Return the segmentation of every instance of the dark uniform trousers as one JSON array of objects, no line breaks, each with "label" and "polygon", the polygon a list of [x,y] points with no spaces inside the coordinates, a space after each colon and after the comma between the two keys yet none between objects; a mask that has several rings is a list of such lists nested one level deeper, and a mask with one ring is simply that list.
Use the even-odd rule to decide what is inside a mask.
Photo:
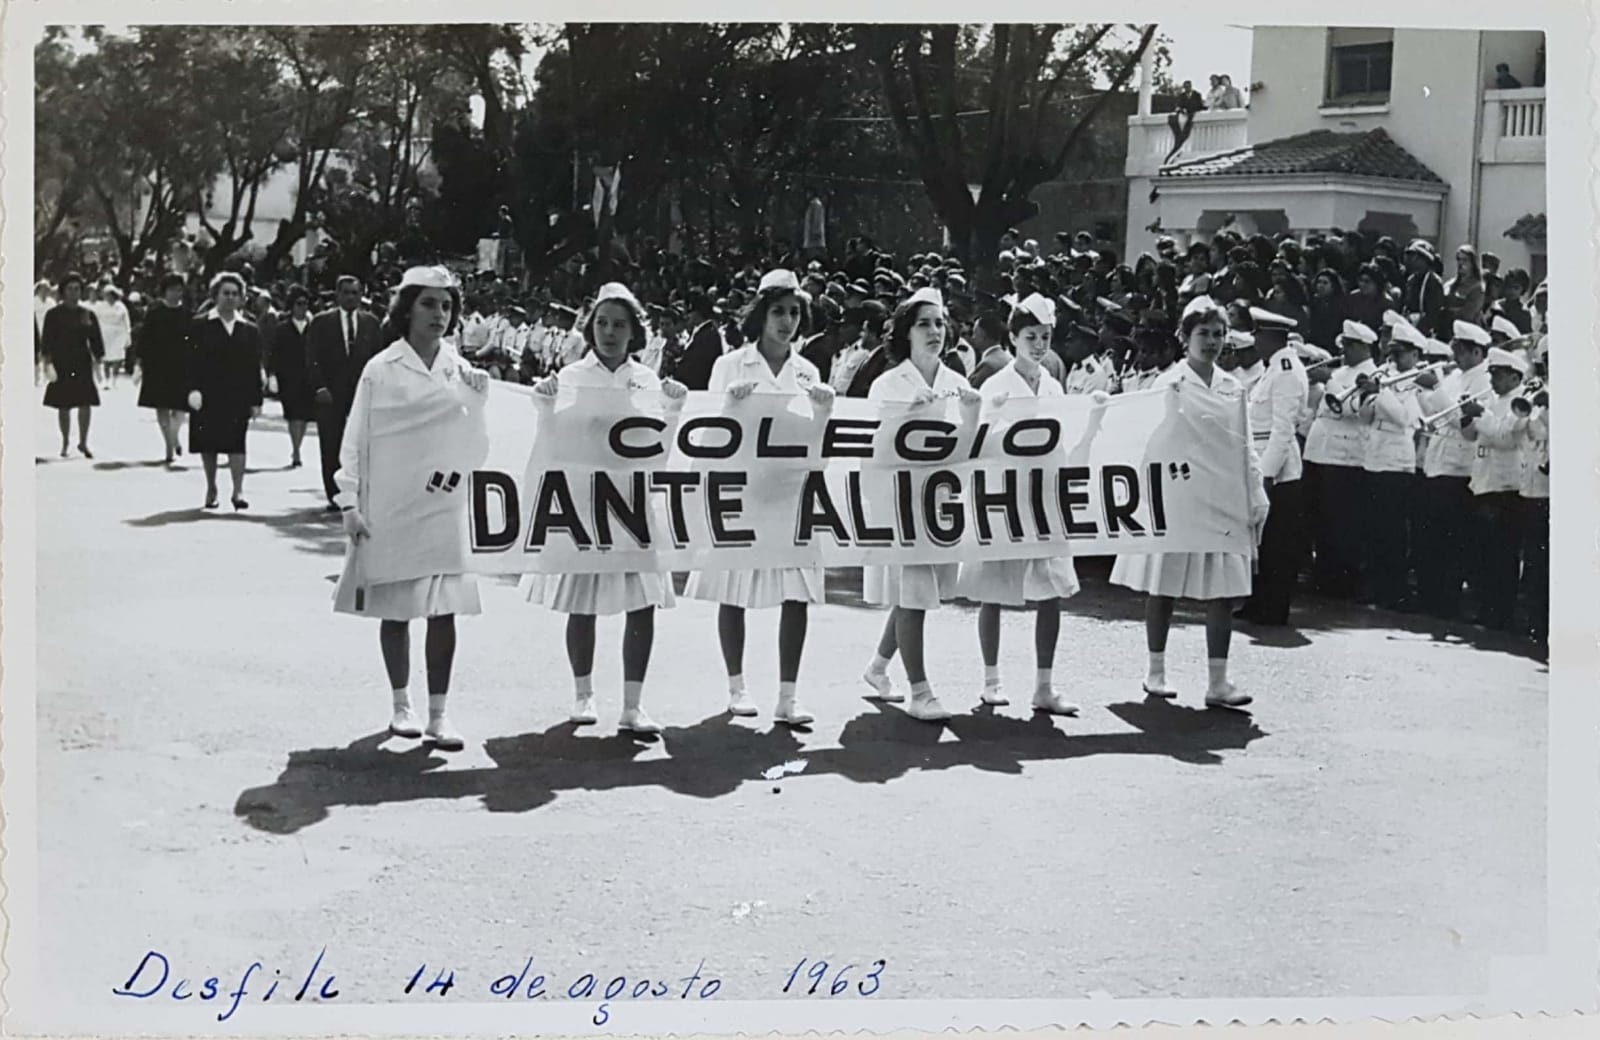
[{"label": "dark uniform trousers", "polygon": [[316,406],[318,435],[325,492],[329,501],[333,501],[339,490],[333,477],[339,468],[339,454],[348,415],[349,407],[336,401],[332,404],[320,404]]},{"label": "dark uniform trousers", "polygon": [[1307,464],[1308,490],[1314,497],[1307,505],[1315,538],[1315,556],[1312,572],[1316,591],[1325,595],[1354,600],[1362,594],[1362,558],[1364,546],[1363,533],[1370,524],[1371,512],[1369,474],[1359,466]]},{"label": "dark uniform trousers", "polygon": [[1477,494],[1475,503],[1478,519],[1478,544],[1470,551],[1478,563],[1473,589],[1478,608],[1478,622],[1504,632],[1511,628],[1516,603],[1521,555],[1521,498],[1516,491]]},{"label": "dark uniform trousers", "polygon": [[1463,585],[1473,553],[1477,552],[1477,515],[1467,477],[1438,476],[1424,477],[1414,531],[1419,600],[1425,612],[1444,619],[1455,619],[1460,612]]},{"label": "dark uniform trousers", "polygon": [[1520,503],[1522,514],[1522,542],[1523,564],[1521,579],[1523,596],[1528,614],[1528,629],[1530,634],[1541,643],[1548,639],[1549,605],[1549,498],[1521,498]]},{"label": "dark uniform trousers", "polygon": [[1240,613],[1245,617],[1261,624],[1282,625],[1287,623],[1292,595],[1299,573],[1305,544],[1304,525],[1304,484],[1302,480],[1274,483],[1269,490],[1270,509],[1263,533],[1258,555],[1259,564],[1251,597]]},{"label": "dark uniform trousers", "polygon": [[1366,472],[1372,507],[1370,515],[1357,517],[1356,521],[1372,532],[1367,539],[1364,563],[1366,586],[1378,605],[1391,609],[1403,605],[1410,596],[1409,578],[1416,545],[1413,518],[1422,490],[1422,476],[1413,472]]}]

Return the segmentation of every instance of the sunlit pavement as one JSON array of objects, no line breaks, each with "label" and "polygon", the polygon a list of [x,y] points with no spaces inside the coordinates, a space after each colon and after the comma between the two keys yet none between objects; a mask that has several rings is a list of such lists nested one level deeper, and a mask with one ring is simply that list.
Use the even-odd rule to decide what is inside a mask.
[{"label": "sunlit pavement", "polygon": [[[584,975],[681,979],[703,958],[728,1000],[776,998],[801,957],[869,966],[883,957],[883,997],[1259,996],[1466,993],[1485,987],[1492,958],[1544,949],[1546,668],[1516,644],[1379,612],[1303,599],[1292,630],[1235,634],[1233,678],[1257,700],[1252,714],[1201,710],[1206,654],[1197,614],[1182,611],[1168,654],[1177,705],[1143,700],[1141,602],[1105,584],[1106,565],[1083,562],[1084,592],[1064,615],[1056,677],[1084,711],[1074,720],[1030,716],[1031,615],[1006,614],[1002,664],[1015,705],[975,711],[981,674],[972,608],[954,605],[928,618],[929,673],[957,719],[937,728],[865,699],[860,677],[883,617],[860,604],[856,572],[830,574],[831,605],[813,610],[802,688],[819,721],[809,733],[774,727],[776,611],[751,615],[747,675],[762,718],[727,717],[713,606],[686,601],[660,614],[646,704],[668,731],[655,742],[617,736],[620,622],[603,622],[597,677],[601,725],[573,730],[561,616],[522,603],[512,582],[485,581],[485,615],[463,620],[451,711],[469,746],[454,756],[381,735],[390,706],[373,624],[330,612],[344,542],[336,519],[324,515],[314,436],[297,471],[274,403],[252,433],[246,513],[205,510],[198,459],[166,471],[154,422],[125,382],[95,414],[93,459],[58,460],[54,413],[38,410],[38,694],[44,975],[83,980],[81,1000],[106,1002],[153,947],[195,979],[260,962],[302,975],[324,944],[344,1002],[397,999],[419,964],[454,967],[461,999],[490,999],[489,983],[533,960],[555,991]],[[425,689],[418,625],[412,691]]]}]

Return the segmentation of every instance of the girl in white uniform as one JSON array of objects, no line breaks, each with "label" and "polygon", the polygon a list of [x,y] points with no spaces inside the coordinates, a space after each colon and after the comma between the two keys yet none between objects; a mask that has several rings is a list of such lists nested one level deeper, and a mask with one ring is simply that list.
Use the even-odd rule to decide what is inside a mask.
[{"label": "girl in white uniform", "polygon": [[[373,473],[368,470],[371,417],[375,412],[392,412],[441,394],[459,398],[477,434],[461,462],[464,470],[480,464],[488,451],[482,406],[488,377],[463,360],[443,338],[454,333],[460,321],[460,292],[447,269],[419,267],[406,272],[382,330],[391,345],[374,356],[362,370],[340,448],[336,503],[342,508],[345,531],[354,542],[388,537],[383,519],[364,514]],[[426,618],[425,658],[429,695],[428,737],[442,750],[461,750],[465,740],[446,722],[445,709],[456,643],[455,616],[482,612],[476,580],[471,574],[452,573],[374,584],[361,581],[357,552],[351,551],[335,594],[335,611],[380,619],[379,643],[393,692],[393,713],[388,730],[399,737],[422,737],[409,697],[410,619]],[[435,531],[440,539],[460,539],[463,560],[466,552],[465,495],[461,496],[461,515],[440,517]]]},{"label": "girl in white uniform", "polygon": [[[779,606],[779,697],[774,719],[790,725],[807,725],[815,716],[797,702],[796,683],[807,630],[808,604],[824,602],[824,574],[822,566],[699,572],[692,574],[684,592],[688,597],[719,603],[718,635],[729,684],[729,711],[736,716],[754,716],[758,711],[747,695],[742,672],[745,643],[745,611]],[[793,350],[793,342],[809,325],[809,305],[792,271],[775,270],[762,277],[756,296],[741,324],[749,345],[720,356],[713,365],[707,390],[726,393],[738,401],[756,392],[808,396],[820,407],[831,407],[834,395],[814,364]]]},{"label": "girl in white uniform", "polygon": [[106,353],[101,360],[103,380],[107,388],[115,386],[126,359],[127,352],[132,340],[132,325],[130,313],[124,303],[121,291],[116,286],[106,286],[102,291],[101,300],[93,306],[100,323]]},{"label": "girl in white uniform", "polygon": [[[1069,547],[1058,556],[1030,559],[974,561],[962,564],[956,592],[959,596],[979,603],[978,635],[984,666],[984,686],[980,701],[991,706],[1010,703],[1002,691],[998,664],[1001,606],[1035,605],[1036,682],[1032,703],[1035,711],[1064,715],[1076,715],[1078,708],[1053,690],[1052,672],[1059,632],[1060,601],[1080,591]],[[1014,359],[983,384],[982,395],[997,405],[1012,397],[1062,398],[1065,389],[1040,365],[1049,352],[1056,316],[1054,304],[1035,292],[1021,302],[1012,312],[1009,328]]]},{"label": "girl in white uniform", "polygon": [[[886,671],[896,653],[901,652],[912,695],[908,713],[922,721],[939,722],[951,717],[934,695],[926,675],[923,634],[925,613],[954,594],[960,565],[951,563],[866,566],[863,572],[865,600],[891,608],[876,652],[863,677],[879,698],[893,703],[905,699],[893,688]],[[885,350],[891,367],[876,378],[869,389],[868,400],[884,402],[908,402],[917,407],[945,397],[960,396],[963,406],[975,412],[981,398],[964,377],[943,364],[941,354],[945,336],[946,312],[941,294],[934,288],[919,289],[895,310]]]},{"label": "girl in white uniform", "polygon": [[[1244,707],[1252,698],[1238,692],[1227,676],[1227,660],[1232,628],[1232,601],[1249,597],[1252,585],[1250,555],[1239,553],[1206,552],[1118,555],[1110,581],[1147,594],[1146,624],[1149,665],[1143,688],[1147,695],[1171,699],[1177,694],[1166,682],[1164,658],[1175,598],[1195,599],[1206,602],[1206,633],[1209,679],[1205,702],[1208,707]],[[1158,379],[1155,386],[1175,393],[1226,397],[1236,401],[1245,391],[1236,377],[1215,367],[1227,333],[1227,317],[1221,309],[1196,301],[1182,318],[1181,329],[1187,356]],[[1266,519],[1269,501],[1262,479],[1258,457],[1247,428],[1246,445],[1250,471],[1251,524],[1257,536]]]},{"label": "girl in white uniform", "polygon": [[[662,729],[641,708],[642,690],[653,646],[655,608],[675,605],[671,576],[661,571],[593,574],[531,575],[524,580],[525,598],[569,615],[566,627],[566,647],[575,685],[575,705],[570,720],[580,726],[597,722],[592,681],[597,615],[626,614],[622,651],[624,679],[623,709],[618,729],[643,734],[658,734]],[[553,399],[561,386],[659,390],[680,407],[687,388],[674,380],[664,380],[629,356],[629,346],[649,337],[644,308],[624,285],[610,282],[602,287],[581,328],[589,352],[535,385],[536,394]]]}]

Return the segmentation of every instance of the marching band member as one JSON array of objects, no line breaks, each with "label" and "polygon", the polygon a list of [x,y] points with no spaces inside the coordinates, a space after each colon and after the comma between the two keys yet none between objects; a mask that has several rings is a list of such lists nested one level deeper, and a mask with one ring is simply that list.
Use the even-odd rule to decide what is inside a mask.
[{"label": "marching band member", "polygon": [[[1475,447],[1464,438],[1460,422],[1469,411],[1462,403],[1491,393],[1489,377],[1484,361],[1490,335],[1479,325],[1457,320],[1453,323],[1450,347],[1457,369],[1441,379],[1429,372],[1417,378],[1423,415],[1440,417],[1428,431],[1423,453],[1424,493],[1418,501],[1414,519],[1421,536],[1417,544],[1417,585],[1423,610],[1449,620],[1458,614],[1467,565],[1478,546],[1470,483]],[[1459,418],[1451,409],[1460,408]]]},{"label": "marching band member", "polygon": [[[468,363],[446,342],[460,323],[460,293],[452,276],[443,267],[417,267],[406,271],[381,331],[390,344],[367,362],[357,383],[334,478],[345,530],[353,544],[335,593],[334,611],[379,619],[379,643],[394,697],[390,733],[407,738],[422,737],[409,697],[410,652],[409,621],[426,618],[425,654],[429,701],[426,734],[442,751],[462,750],[465,741],[446,720],[445,711],[456,645],[455,616],[482,612],[476,578],[462,571],[380,583],[364,583],[361,572],[362,549],[394,537],[389,518],[370,513],[370,489],[376,472],[370,463],[373,416],[421,406],[428,398],[446,397],[460,402],[460,413],[467,417],[459,452],[462,472],[481,463],[488,449],[483,407],[488,377]],[[464,566],[467,552],[466,495],[460,495],[460,510],[431,517],[427,534],[444,546],[453,546]]]},{"label": "marching band member", "polygon": [[1259,571],[1250,599],[1234,616],[1262,625],[1287,625],[1292,594],[1299,568],[1303,518],[1302,457],[1294,431],[1308,392],[1309,380],[1297,352],[1288,342],[1288,333],[1295,321],[1260,308],[1251,308],[1257,352],[1267,354],[1265,373],[1248,392],[1250,424],[1272,508],[1262,534],[1259,555]]},{"label": "marching band member", "polygon": [[[1251,594],[1251,563],[1247,554],[1210,552],[1118,555],[1111,574],[1111,582],[1147,594],[1145,618],[1149,659],[1143,689],[1147,695],[1169,699],[1178,696],[1166,680],[1165,653],[1176,598],[1202,600],[1206,605],[1206,638],[1209,678],[1205,702],[1208,707],[1241,708],[1251,703],[1251,696],[1240,693],[1226,675],[1232,628],[1231,603]],[[1186,309],[1179,328],[1186,346],[1185,358],[1161,375],[1156,386],[1178,394],[1237,399],[1246,392],[1236,377],[1215,366],[1226,336],[1227,318],[1210,300]],[[1248,424],[1246,430],[1252,529],[1257,532],[1270,521],[1269,500]]]},{"label": "marching band member", "polygon": [[[1376,393],[1365,396],[1359,407],[1360,420],[1368,425],[1362,463],[1369,486],[1373,515],[1380,518],[1380,532],[1369,541],[1367,557],[1367,586],[1377,604],[1388,609],[1406,609],[1409,596],[1408,580],[1414,546],[1420,534],[1414,526],[1412,509],[1420,491],[1415,438],[1422,415],[1415,378],[1402,384],[1382,386]],[[1404,322],[1390,326],[1390,353],[1394,370],[1382,377],[1386,380],[1416,370],[1425,339],[1415,327]]]},{"label": "marching band member", "polygon": [[[1537,643],[1547,643],[1548,633],[1549,530],[1549,410],[1548,391],[1542,388],[1527,398],[1527,435],[1520,446],[1523,454],[1522,478],[1519,490],[1522,512],[1523,593],[1528,607],[1528,634]],[[1534,372],[1540,376],[1544,370],[1544,355],[1536,352]],[[1521,411],[1520,407],[1513,401],[1513,411]]]},{"label": "marching band member", "polygon": [[1493,345],[1487,352],[1487,367],[1494,396],[1486,405],[1475,402],[1463,408],[1463,437],[1477,446],[1469,486],[1475,498],[1480,537],[1475,549],[1480,565],[1474,591],[1479,602],[1479,622],[1499,631],[1510,630],[1518,582],[1521,534],[1520,529],[1523,442],[1527,439],[1528,419],[1511,408],[1528,368],[1525,358]]},{"label": "marching band member", "polygon": [[1103,326],[1095,339],[1093,348],[1068,372],[1063,386],[1066,393],[1077,394],[1100,392],[1112,393],[1116,374],[1115,366],[1110,356],[1111,333]]},{"label": "marching band member", "polygon": [[[886,670],[895,655],[900,652],[911,688],[910,716],[923,721],[942,722],[951,716],[934,695],[926,674],[923,635],[925,615],[953,593],[960,569],[957,564],[898,564],[867,566],[863,569],[864,599],[891,608],[876,653],[862,678],[881,700],[898,703],[905,697],[893,688]],[[964,378],[941,361],[946,313],[941,292],[930,287],[917,290],[894,310],[888,337],[883,346],[890,368],[873,380],[867,399],[880,402],[908,402],[917,407],[947,396],[959,396],[964,407],[975,410],[981,399]]]},{"label": "marching band member", "polygon": [[[643,734],[658,734],[662,729],[642,709],[642,691],[653,646],[655,609],[676,604],[670,575],[660,572],[630,572],[626,573],[531,575],[524,581],[525,598],[569,615],[566,626],[566,645],[575,688],[575,702],[570,721],[581,726],[597,722],[592,678],[597,615],[626,615],[622,647],[624,691],[619,730]],[[553,399],[562,386],[660,391],[669,399],[669,407],[680,407],[687,388],[674,380],[663,380],[629,357],[629,345],[649,336],[644,308],[629,290],[620,283],[608,283],[601,287],[579,334],[591,352],[535,385],[536,394]]]},{"label": "marching band member", "polygon": [[[824,602],[824,568],[817,566],[692,573],[684,592],[687,597],[719,603],[718,636],[729,685],[729,712],[739,717],[758,714],[746,692],[743,674],[746,610],[779,607],[779,694],[774,720],[793,726],[809,725],[816,717],[797,702],[796,684],[807,631],[808,604]],[[794,348],[796,337],[808,331],[811,307],[792,270],[773,270],[764,276],[741,325],[748,345],[718,357],[712,366],[708,389],[741,401],[755,392],[809,396],[818,408],[831,408],[834,396],[815,366]]]},{"label": "marching band member", "polygon": [[1343,353],[1343,364],[1331,374],[1317,403],[1305,447],[1305,474],[1316,547],[1313,572],[1318,593],[1355,600],[1362,594],[1363,516],[1370,504],[1370,490],[1363,467],[1367,426],[1362,422],[1356,395],[1362,380],[1374,380],[1377,372],[1371,357],[1379,335],[1362,323],[1346,320],[1336,341]]},{"label": "marching band member", "polygon": [[1239,380],[1241,386],[1247,393],[1262,377],[1266,371],[1257,351],[1255,335],[1251,332],[1230,329],[1226,335],[1223,350],[1218,360],[1218,365]]},{"label": "marching band member", "polygon": [[1521,338],[1522,334],[1514,322],[1502,314],[1494,313],[1491,318],[1489,328],[1492,344],[1496,346],[1502,346],[1508,342]]},{"label": "marching band member", "polygon": [[[1001,688],[999,668],[1000,606],[1035,606],[1036,680],[1031,706],[1037,712],[1073,716],[1079,709],[1053,690],[1052,670],[1059,634],[1061,601],[1078,593],[1079,585],[1069,547],[1056,556],[1031,559],[974,561],[962,563],[955,593],[960,597],[979,603],[978,634],[984,669],[983,705],[1005,705],[1009,703]],[[1014,309],[1008,326],[1015,359],[984,383],[983,396],[998,405],[1009,398],[1048,398],[1064,396],[1062,385],[1041,367],[1049,351],[1056,314],[1054,303],[1034,292]]]},{"label": "marching band member", "polygon": [[1135,335],[1136,351],[1133,373],[1123,381],[1122,392],[1134,392],[1154,387],[1161,376],[1176,363],[1178,343],[1172,333],[1164,329],[1140,328]]}]

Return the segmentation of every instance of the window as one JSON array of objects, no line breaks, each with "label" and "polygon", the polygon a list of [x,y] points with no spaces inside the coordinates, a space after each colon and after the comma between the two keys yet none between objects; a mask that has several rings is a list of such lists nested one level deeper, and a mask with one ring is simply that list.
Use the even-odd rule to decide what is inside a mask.
[{"label": "window", "polygon": [[1393,60],[1393,29],[1330,29],[1329,36],[1326,100],[1330,103],[1344,105],[1387,103],[1390,94]]}]

